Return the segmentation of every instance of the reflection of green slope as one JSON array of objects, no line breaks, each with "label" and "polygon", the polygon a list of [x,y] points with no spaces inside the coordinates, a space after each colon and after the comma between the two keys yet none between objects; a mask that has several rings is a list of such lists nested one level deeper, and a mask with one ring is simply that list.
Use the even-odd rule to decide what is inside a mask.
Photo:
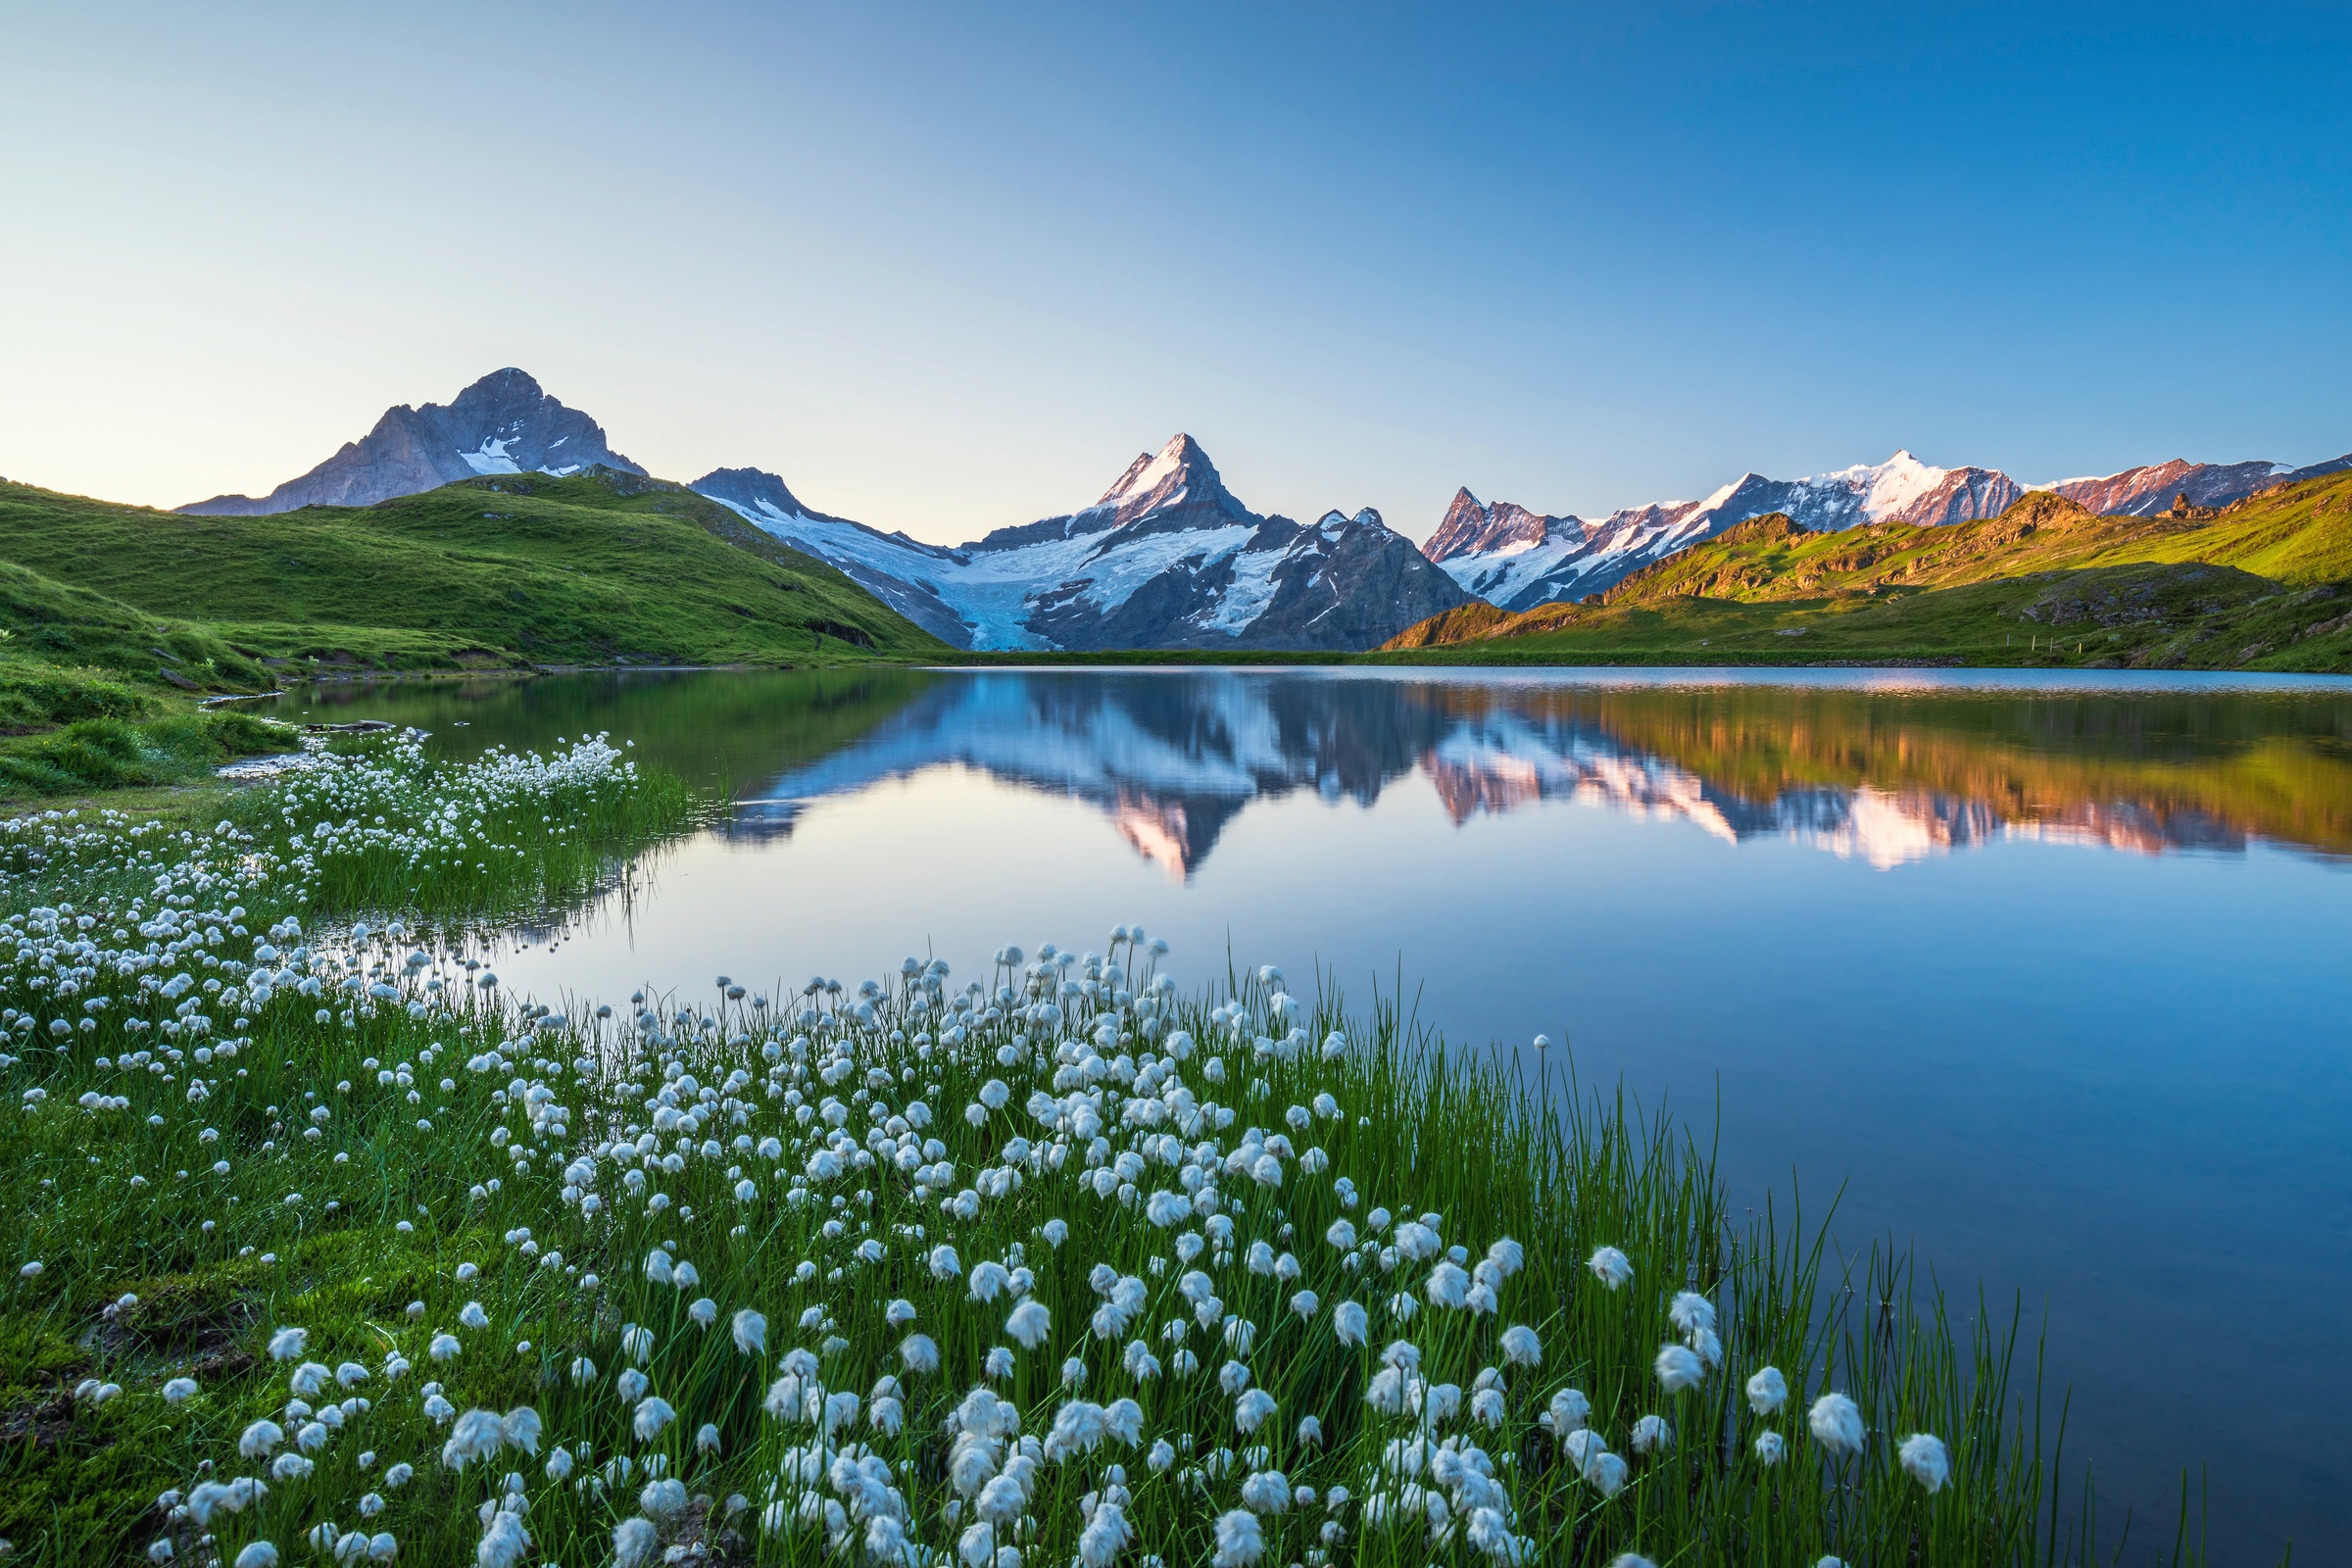
[{"label": "reflection of green slope", "polygon": [[813,671],[590,672],[521,680],[507,678],[314,687],[267,711],[293,717],[306,703],[312,720],[380,719],[433,730],[438,746],[461,755],[500,743],[514,749],[544,749],[560,738],[601,731],[636,742],[636,755],[703,786],[749,787],[852,744],[907,705],[937,677],[920,669],[872,666]]},{"label": "reflection of green slope", "polygon": [[2190,694],[1882,693],[1757,686],[1618,690],[1466,686],[1448,688],[1453,710],[1463,715],[1507,712],[1556,722],[1592,722],[1632,749],[1672,761],[1733,796],[1762,804],[1788,790],[1814,787],[1926,792],[1988,805],[2008,822],[2064,825],[2130,809],[2156,823],[2201,817],[2242,833],[2334,855],[2352,855],[2352,695],[2240,692],[2221,701]]}]

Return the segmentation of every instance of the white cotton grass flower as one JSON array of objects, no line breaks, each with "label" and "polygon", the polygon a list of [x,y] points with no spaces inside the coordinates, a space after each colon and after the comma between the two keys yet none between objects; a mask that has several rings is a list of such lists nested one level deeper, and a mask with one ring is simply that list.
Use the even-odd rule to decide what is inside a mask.
[{"label": "white cotton grass flower", "polygon": [[1341,1345],[1362,1345],[1366,1343],[1368,1327],[1368,1314],[1363,1306],[1351,1300],[1340,1302],[1334,1309],[1333,1323],[1335,1335]]},{"label": "white cotton grass flower", "polygon": [[1278,1410],[1277,1401],[1262,1389],[1250,1389],[1240,1394],[1236,1401],[1235,1422],[1237,1429],[1245,1435],[1252,1433]]},{"label": "white cotton grass flower", "polygon": [[647,1395],[636,1403],[632,1416],[632,1429],[640,1442],[653,1442],[675,1417],[675,1412],[668,1402],[658,1396]]},{"label": "white cotton grass flower", "polygon": [[1505,1329],[1500,1339],[1500,1348],[1506,1364],[1533,1368],[1541,1366],[1543,1353],[1540,1338],[1533,1328],[1523,1324],[1515,1324]]},{"label": "white cotton grass flower", "polygon": [[1817,1442],[1833,1454],[1859,1453],[1864,1446],[1865,1431],[1861,1413],[1855,1402],[1845,1395],[1836,1392],[1824,1394],[1814,1402],[1808,1413],[1808,1427]]},{"label": "white cotton grass flower", "polygon": [[908,1335],[900,1347],[900,1355],[906,1371],[911,1375],[929,1375],[937,1372],[941,1359],[939,1348],[929,1336],[918,1332]]},{"label": "white cotton grass flower", "polygon": [[167,1403],[176,1405],[184,1402],[200,1392],[198,1383],[194,1379],[182,1376],[168,1380],[161,1389],[161,1396]]},{"label": "white cotton grass flower", "polygon": [[1004,1327],[1005,1333],[1027,1349],[1034,1349],[1044,1343],[1051,1330],[1051,1313],[1043,1303],[1032,1298],[1019,1301],[1008,1315]]},{"label": "white cotton grass flower", "polygon": [[479,1300],[468,1300],[459,1314],[459,1323],[468,1329],[478,1330],[487,1328],[490,1321],[484,1308]]},{"label": "white cotton grass flower", "polygon": [[457,1417],[442,1450],[442,1464],[453,1470],[462,1470],[473,1460],[491,1457],[497,1453],[505,1442],[504,1424],[496,1412],[474,1407]]},{"label": "white cotton grass flower", "polygon": [[435,1334],[428,1346],[428,1357],[437,1362],[449,1362],[460,1354],[462,1346],[455,1336],[445,1332]]},{"label": "white cotton grass flower", "polygon": [[250,1423],[239,1436],[238,1448],[241,1455],[250,1458],[268,1457],[285,1439],[284,1431],[276,1422],[264,1418]]},{"label": "white cotton grass flower", "polygon": [[519,1406],[508,1411],[502,1419],[503,1442],[528,1455],[536,1455],[539,1442],[544,1429],[542,1420],[534,1407]]},{"label": "white cotton grass flower", "polygon": [[766,1347],[767,1321],[761,1313],[750,1308],[743,1308],[734,1313],[731,1320],[731,1336],[738,1352],[748,1355],[763,1355]]},{"label": "white cotton grass flower", "polygon": [[1591,1401],[1580,1390],[1564,1386],[1550,1396],[1545,1415],[1554,1434],[1564,1442],[1570,1434],[1586,1428],[1591,1416]]},{"label": "white cotton grass flower", "polygon": [[1631,1436],[1631,1446],[1638,1455],[1670,1449],[1674,1442],[1672,1428],[1663,1417],[1654,1414],[1643,1416],[1635,1423]]},{"label": "white cotton grass flower", "polygon": [[1432,1304],[1458,1310],[1464,1306],[1471,1285],[1470,1275],[1449,1259],[1437,1264],[1426,1283],[1425,1294]]},{"label": "white cotton grass flower", "polygon": [[1595,1250],[1587,1262],[1588,1269],[1609,1290],[1617,1291],[1631,1281],[1634,1275],[1634,1268],[1627,1254],[1613,1246],[1601,1246]]},{"label": "white cotton grass flower", "polygon": [[1214,1528],[1215,1550],[1211,1568],[1248,1568],[1261,1557],[1264,1545],[1262,1528],[1256,1516],[1247,1510],[1237,1509],[1223,1514],[1216,1520]]},{"label": "white cotton grass flower", "polygon": [[514,1568],[522,1561],[530,1545],[530,1539],[519,1515],[501,1510],[493,1514],[484,1527],[484,1533],[476,1550],[476,1558],[479,1568]]},{"label": "white cotton grass flower", "polygon": [[630,1517],[614,1526],[612,1537],[613,1568],[645,1568],[653,1561],[659,1545],[659,1529],[651,1520],[641,1517]]},{"label": "white cotton grass flower", "polygon": [[1716,1327],[1716,1313],[1713,1304],[1707,1298],[1690,1291],[1677,1292],[1671,1300],[1668,1313],[1670,1320],[1678,1330],[1686,1335],[1694,1335],[1702,1331],[1712,1333]]},{"label": "white cotton grass flower", "polygon": [[307,1348],[308,1332],[303,1327],[279,1327],[272,1335],[269,1343],[268,1350],[271,1359],[281,1361],[301,1359]]},{"label": "white cotton grass flower", "polygon": [[280,1554],[276,1546],[267,1540],[258,1540],[246,1544],[239,1552],[234,1561],[233,1568],[275,1568],[280,1560]]},{"label": "white cotton grass flower", "polygon": [[1705,1367],[1698,1355],[1684,1346],[1671,1344],[1661,1347],[1654,1360],[1655,1374],[1663,1390],[1670,1394],[1700,1386],[1704,1379]]},{"label": "white cotton grass flower", "polygon": [[715,1323],[718,1313],[717,1303],[710,1298],[699,1298],[688,1306],[688,1317],[698,1326],[707,1328]]},{"label": "white cotton grass flower", "polygon": [[1776,1465],[1784,1458],[1787,1445],[1779,1432],[1769,1429],[1759,1431],[1752,1445],[1752,1450],[1760,1463],[1768,1467]]},{"label": "white cotton grass flower", "polygon": [[1903,1441],[1898,1450],[1901,1467],[1930,1494],[1939,1492],[1949,1478],[1949,1458],[1945,1445],[1937,1436],[1916,1432]]}]

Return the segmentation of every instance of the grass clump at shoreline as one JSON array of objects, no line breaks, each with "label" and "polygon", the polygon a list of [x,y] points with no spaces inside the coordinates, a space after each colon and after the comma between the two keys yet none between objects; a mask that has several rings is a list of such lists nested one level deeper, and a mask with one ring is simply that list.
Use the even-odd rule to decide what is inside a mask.
[{"label": "grass clump at shoreline", "polygon": [[221,764],[243,758],[289,750],[299,743],[299,732],[285,724],[234,712],[168,709],[149,717],[102,716],[78,718],[37,735],[0,739],[0,801],[18,801],[202,779]]},{"label": "grass clump at shoreline", "polygon": [[381,744],[252,795],[211,831],[49,814],[11,827],[0,861],[1,1197],[21,1216],[0,1323],[0,1526],[23,1561],[373,1559],[650,1564],[674,1550],[734,1560],[1054,1567],[1557,1561],[2068,1561],[2092,1545],[2058,1525],[2030,1391],[2010,1386],[2013,1334],[1969,1332],[1871,1278],[1867,1322],[1847,1318],[1817,1245],[1732,1220],[1706,1155],[1676,1129],[1448,1050],[1385,1009],[1357,1025],[1263,969],[1206,995],[1180,991],[1159,945],[1122,929],[1101,955],[1004,949],[974,981],[912,957],[884,979],[760,995],[724,978],[702,1004],[647,1001],[567,1017],[512,1005],[456,938],[385,913],[577,895],[597,864],[686,819],[691,803],[591,740],[557,758],[431,764],[410,743]]}]

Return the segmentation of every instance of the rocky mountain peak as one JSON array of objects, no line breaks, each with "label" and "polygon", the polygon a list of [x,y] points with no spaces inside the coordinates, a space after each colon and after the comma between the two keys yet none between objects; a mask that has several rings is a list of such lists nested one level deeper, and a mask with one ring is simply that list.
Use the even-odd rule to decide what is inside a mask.
[{"label": "rocky mountain peak", "polygon": [[726,503],[749,515],[762,513],[781,519],[803,514],[808,511],[778,475],[757,467],[716,468],[692,483],[691,488],[702,495]]},{"label": "rocky mountain peak", "polygon": [[364,507],[479,474],[541,471],[564,476],[600,465],[641,476],[646,470],[610,448],[604,429],[595,419],[549,395],[529,373],[510,366],[466,386],[449,404],[398,405],[386,411],[365,438],[347,444],[315,468],[260,497],[227,494],[178,509],[197,514],[269,514],[312,505]]},{"label": "rocky mountain peak", "polygon": [[1465,487],[1458,489],[1439,526],[1423,549],[1433,564],[1467,555],[1481,555],[1541,545],[1549,535],[1555,519],[1509,502],[1484,504]]},{"label": "rocky mountain peak", "polygon": [[1188,502],[1197,505],[1232,501],[1212,462],[1189,433],[1177,432],[1155,453],[1140,454],[1119,478],[1090,510],[1111,509],[1124,520]]}]

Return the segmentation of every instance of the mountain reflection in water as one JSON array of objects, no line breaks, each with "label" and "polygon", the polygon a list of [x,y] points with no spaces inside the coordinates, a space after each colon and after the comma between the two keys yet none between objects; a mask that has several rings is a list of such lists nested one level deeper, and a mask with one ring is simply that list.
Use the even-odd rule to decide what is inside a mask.
[{"label": "mountain reflection in water", "polygon": [[[513,996],[564,1004],[648,991],[693,1001],[724,973],[765,985],[815,972],[856,980],[926,954],[974,975],[1003,942],[1090,943],[1125,923],[1170,941],[1181,983],[1205,984],[1232,963],[1277,962],[1364,1005],[1394,997],[1453,1042],[1664,1104],[1711,1146],[1740,1205],[1835,1196],[1838,1246],[1911,1245],[1962,1311],[2025,1300],[2029,1343],[2047,1349],[2049,1416],[2071,1390],[2066,1448],[2100,1476],[2100,1515],[2171,1530],[2183,1464],[2210,1476],[2217,1562],[2344,1558],[2352,1508],[2335,1457],[2352,1334],[2312,1305],[2352,1290],[2352,680],[1917,671],[1437,671],[1342,668],[627,673],[302,689],[279,704],[287,716],[419,724],[448,755],[609,731],[642,758],[741,803],[722,825],[646,856],[613,892],[475,941]],[[1519,1049],[1542,1030],[1567,1051]],[[2051,839],[2134,853],[2061,852]]]},{"label": "mountain reflection in water", "polygon": [[2009,836],[2078,842],[2147,854],[2185,849],[2239,851],[2257,837],[2333,857],[2352,853],[2352,697],[2339,693],[2232,696],[2226,715],[2200,693],[1806,690],[1768,686],[1618,688],[1326,673],[985,671],[933,678],[864,734],[744,794],[731,832],[753,837],[789,832],[802,805],[946,765],[1095,805],[1136,851],[1181,881],[1205,861],[1224,831],[1250,803],[1303,793],[1369,807],[1391,783],[1420,772],[1457,824],[1551,800],[1596,805],[1637,816],[1686,819],[1727,842],[1783,838],[1886,867]]}]

